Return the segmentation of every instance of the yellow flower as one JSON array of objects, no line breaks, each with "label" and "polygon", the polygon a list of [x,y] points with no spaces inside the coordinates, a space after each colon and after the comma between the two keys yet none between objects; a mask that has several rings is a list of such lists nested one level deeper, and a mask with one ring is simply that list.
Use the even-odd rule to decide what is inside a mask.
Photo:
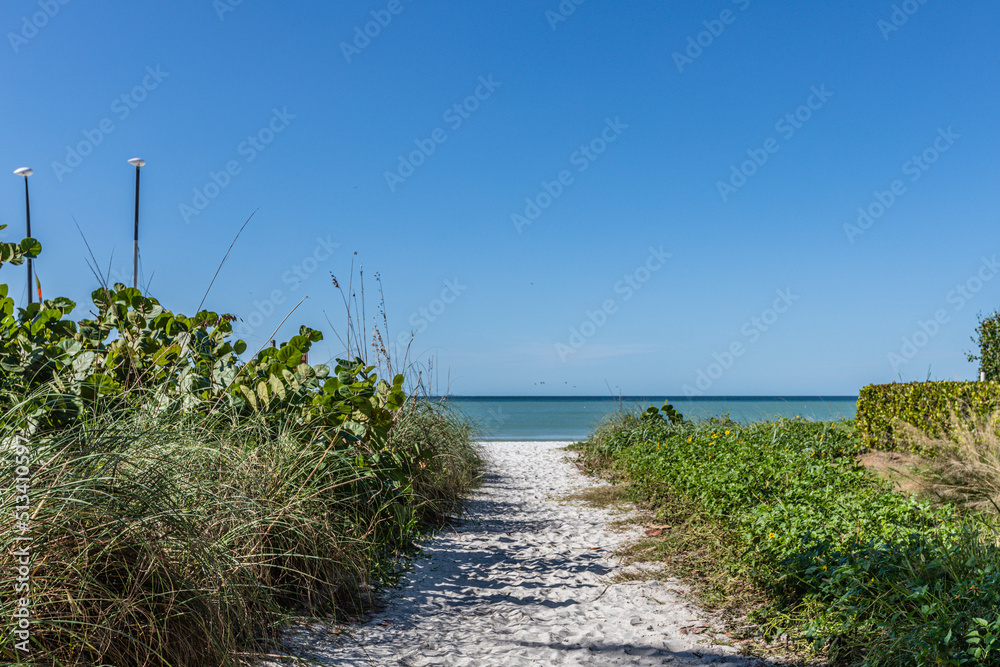
[{"label": "yellow flower", "polygon": [[729,435],[731,431],[727,430],[725,431],[725,435]]},{"label": "yellow flower", "polygon": [[687,441],[689,444],[693,439],[693,437],[689,437]]},{"label": "yellow flower", "polygon": [[772,539],[775,537],[775,533],[774,532],[770,532],[768,535],[769,540],[770,539]]},{"label": "yellow flower", "polygon": [[826,571],[827,570],[827,566],[825,564],[822,568],[823,571]]}]

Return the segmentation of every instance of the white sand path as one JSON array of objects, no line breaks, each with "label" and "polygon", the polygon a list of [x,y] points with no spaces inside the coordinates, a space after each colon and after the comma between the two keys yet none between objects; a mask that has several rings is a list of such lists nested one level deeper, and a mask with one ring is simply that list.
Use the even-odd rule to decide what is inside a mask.
[{"label": "white sand path", "polygon": [[[736,656],[736,648],[721,642],[727,641],[716,621],[675,592],[680,586],[676,581],[630,581],[611,585],[612,577],[625,569],[613,556],[614,549],[642,534],[639,526],[612,533],[606,525],[622,516],[575,501],[559,501],[560,497],[596,484],[573,466],[562,442],[497,442],[484,444],[491,462],[488,475],[472,497],[465,518],[452,529],[428,540],[398,589],[391,590],[387,607],[359,625],[342,628],[313,628],[297,632],[290,640],[297,654],[322,664],[346,667],[403,666],[638,665],[750,665],[773,664]],[[701,634],[685,634],[680,629],[708,625]]]}]

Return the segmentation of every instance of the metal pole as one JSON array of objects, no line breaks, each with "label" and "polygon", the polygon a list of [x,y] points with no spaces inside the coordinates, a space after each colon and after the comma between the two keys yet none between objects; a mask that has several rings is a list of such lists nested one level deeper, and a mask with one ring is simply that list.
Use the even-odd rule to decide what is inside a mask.
[{"label": "metal pole", "polygon": [[140,176],[140,167],[136,165],[135,192],[134,227],[133,269],[133,288],[138,288],[138,264],[139,212],[139,198]]},{"label": "metal pole", "polygon": [[133,263],[133,288],[138,288],[138,259],[139,247],[138,243],[139,233],[139,200],[140,178],[140,170],[146,163],[142,158],[132,158],[127,161],[136,167],[135,191],[134,224]]},{"label": "metal pole", "polygon": [[[26,215],[26,236],[31,238],[30,212],[30,206],[28,180],[27,174],[24,177],[25,193]],[[27,278],[28,300],[29,305],[33,303],[33,291],[34,287],[32,277],[33,269],[32,258],[27,258]]]}]

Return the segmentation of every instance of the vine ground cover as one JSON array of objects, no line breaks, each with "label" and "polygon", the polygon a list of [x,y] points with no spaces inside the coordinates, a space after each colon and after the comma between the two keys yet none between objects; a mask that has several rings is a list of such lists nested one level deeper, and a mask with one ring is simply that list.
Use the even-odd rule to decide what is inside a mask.
[{"label": "vine ground cover", "polygon": [[863,449],[852,423],[809,423],[794,419],[743,425],[724,420],[695,424],[643,419],[637,415],[619,415],[579,446],[590,465],[626,483],[633,498],[659,510],[658,523],[673,526],[660,539],[659,559],[678,559],[710,599],[739,617],[750,612],[745,632],[771,638],[788,633],[806,655],[826,657],[834,664],[899,665],[999,664],[1000,547],[988,519],[900,494],[855,461]]}]

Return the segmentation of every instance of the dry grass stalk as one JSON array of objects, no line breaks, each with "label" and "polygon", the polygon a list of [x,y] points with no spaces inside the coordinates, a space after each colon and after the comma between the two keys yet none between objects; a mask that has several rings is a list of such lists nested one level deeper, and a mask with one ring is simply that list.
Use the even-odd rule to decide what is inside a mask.
[{"label": "dry grass stalk", "polygon": [[1000,410],[984,416],[972,414],[968,416],[951,415],[950,436],[930,437],[911,424],[899,423],[899,431],[906,442],[930,454],[927,464],[919,474],[923,490],[938,499],[976,510],[994,510],[1000,513]]}]

